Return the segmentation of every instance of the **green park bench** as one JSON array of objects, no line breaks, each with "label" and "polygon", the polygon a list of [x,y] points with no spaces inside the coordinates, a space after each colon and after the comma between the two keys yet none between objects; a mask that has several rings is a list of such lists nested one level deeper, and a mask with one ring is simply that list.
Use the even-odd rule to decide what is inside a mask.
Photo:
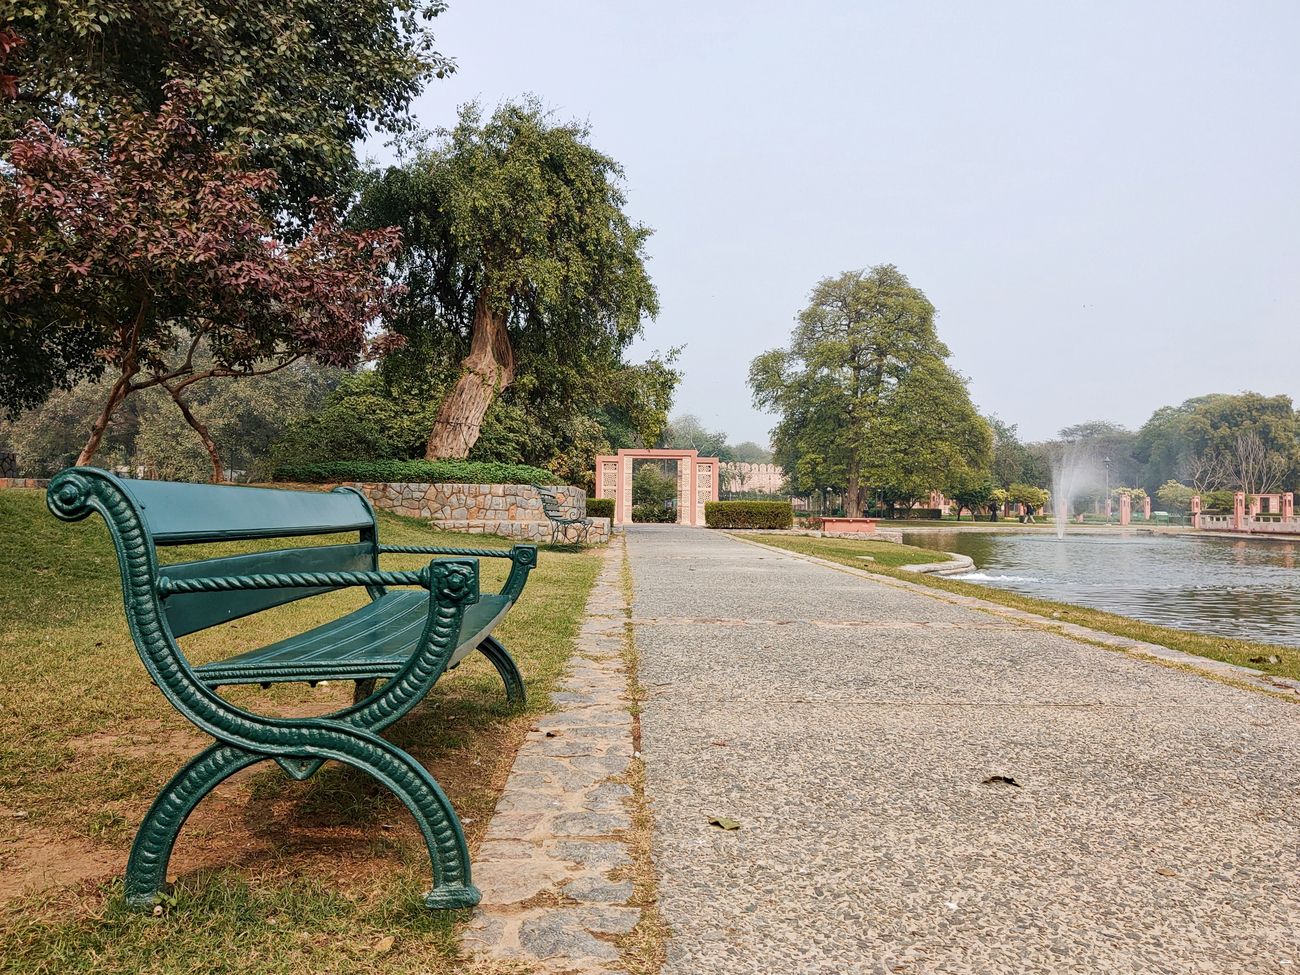
[{"label": "green park bench", "polygon": [[562,495],[554,489],[535,484],[531,485],[541,498],[544,515],[551,524],[551,544],[567,540],[569,527],[576,528],[577,541],[586,543],[594,519],[587,517],[571,517],[566,512]]},{"label": "green park bench", "polygon": [[[533,545],[503,550],[381,545],[373,508],[359,491],[344,486],[327,493],[118,479],[104,470],[83,467],[64,470],[49,485],[46,504],[57,517],[72,522],[99,511],[106,521],[117,552],[127,620],[137,650],[152,680],[177,710],[216,741],[192,759],[161,791],[139,828],[126,868],[126,898],[133,907],[149,907],[164,893],[167,865],[178,833],[199,800],[230,775],[264,760],[275,760],[293,779],[306,780],[330,759],[364,770],[393,791],[409,809],[426,841],[435,883],[424,902],[431,908],[462,908],[477,904],[466,842],[457,815],[434,778],[419,762],[378,734],[421,702],[444,671],[477,649],[496,667],[512,704],[524,702],[524,686],[513,659],[491,634],[521,594],[537,556]],[[193,667],[178,644],[180,637],[269,608],[346,587],[364,587],[371,600],[364,607],[301,634],[218,662]],[[277,718],[245,710],[217,694],[224,685],[355,680],[353,704],[320,718]],[[285,548],[174,564],[158,564],[156,547],[331,534],[357,533],[357,542]],[[477,557],[506,557],[513,563],[501,593],[479,595]],[[380,571],[380,554],[446,555],[415,571]]]}]

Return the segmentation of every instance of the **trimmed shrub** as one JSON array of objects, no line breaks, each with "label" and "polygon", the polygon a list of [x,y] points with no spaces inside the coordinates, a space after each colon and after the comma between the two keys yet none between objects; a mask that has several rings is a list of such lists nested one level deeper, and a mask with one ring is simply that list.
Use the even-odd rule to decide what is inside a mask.
[{"label": "trimmed shrub", "polygon": [[793,522],[793,507],[789,502],[767,501],[710,501],[705,504],[705,522],[708,527],[721,528],[789,529]]},{"label": "trimmed shrub", "polygon": [[634,522],[643,524],[660,523],[674,523],[677,519],[677,512],[670,507],[658,504],[648,503],[644,504],[634,504],[632,510],[632,517]]},{"label": "trimmed shrub", "polygon": [[283,464],[273,469],[270,476],[273,481],[307,483],[360,482],[467,483],[474,484],[557,484],[557,478],[548,471],[527,465],[474,461],[374,460],[291,464]]},{"label": "trimmed shrub", "polygon": [[615,501],[610,498],[588,498],[586,504],[586,512],[589,517],[613,518]]}]

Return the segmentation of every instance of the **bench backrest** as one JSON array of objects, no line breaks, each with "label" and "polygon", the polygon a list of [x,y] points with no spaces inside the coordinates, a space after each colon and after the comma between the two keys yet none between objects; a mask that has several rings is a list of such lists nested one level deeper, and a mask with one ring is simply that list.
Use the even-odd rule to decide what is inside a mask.
[{"label": "bench backrest", "polygon": [[559,493],[552,488],[536,485],[532,485],[542,499],[543,511],[546,517],[551,520],[564,520],[568,518],[568,514],[564,508]]},{"label": "bench backrest", "polygon": [[[328,492],[286,490],[122,479],[118,482],[137,505],[155,547],[358,532],[358,541],[341,544],[278,549],[161,566],[160,573],[172,579],[271,574],[294,572],[367,571],[378,570],[377,526],[372,508],[361,494],[349,488]],[[162,604],[173,634],[178,637],[283,604],[327,592],[337,587],[285,587],[265,589],[173,594]]]}]

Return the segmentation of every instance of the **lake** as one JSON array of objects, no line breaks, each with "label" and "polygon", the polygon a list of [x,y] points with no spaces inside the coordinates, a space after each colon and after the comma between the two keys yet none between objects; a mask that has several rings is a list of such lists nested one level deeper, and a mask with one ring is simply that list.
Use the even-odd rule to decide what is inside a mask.
[{"label": "lake", "polygon": [[903,531],[903,542],[924,548],[965,554],[974,560],[977,570],[953,578],[1108,611],[1145,621],[1188,630],[1300,647],[1300,543],[1295,541],[1227,539],[1161,535],[1073,535],[1059,541],[1054,535],[981,532]]}]

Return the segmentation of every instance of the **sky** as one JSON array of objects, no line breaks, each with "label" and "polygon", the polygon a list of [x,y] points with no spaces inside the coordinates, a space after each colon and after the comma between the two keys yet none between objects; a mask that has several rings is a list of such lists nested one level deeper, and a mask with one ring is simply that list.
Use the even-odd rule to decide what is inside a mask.
[{"label": "sky", "polygon": [[[818,279],[882,263],[895,263],[938,309],[937,326],[978,407],[1018,426],[1022,440],[1044,439],[1070,423],[1105,418],[1137,429],[1157,407],[1213,391],[1300,395],[1300,75],[1296,61],[1300,3],[1104,2],[768,2],[583,0],[453,0],[434,24],[439,49],[459,63],[450,79],[431,82],[412,108],[425,128],[452,124],[457,104],[478,99],[487,107],[533,92],[563,120],[587,120],[594,144],[624,166],[629,214],[655,231],[647,250],[662,309],[630,356],[684,345],[675,412],[691,412],[735,441],[766,441],[776,418],[753,409],[745,375],[754,355],[787,343],[795,318]],[[376,141],[367,151],[381,162],[389,153]]]}]

